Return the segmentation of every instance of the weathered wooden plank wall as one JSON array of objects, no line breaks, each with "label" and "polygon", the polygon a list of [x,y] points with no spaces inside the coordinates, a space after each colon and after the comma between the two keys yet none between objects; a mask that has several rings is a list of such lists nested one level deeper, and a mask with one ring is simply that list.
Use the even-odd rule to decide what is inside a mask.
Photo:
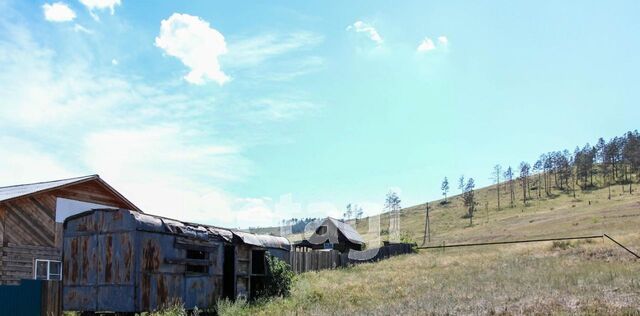
[{"label": "weathered wooden plank wall", "polygon": [[333,269],[359,263],[372,262],[403,254],[407,254],[413,252],[411,244],[399,243],[401,244],[392,244],[378,248],[371,249],[360,252],[354,251],[343,254],[336,250],[308,251],[292,251],[290,255],[290,264],[294,273],[301,273],[311,271],[317,271],[327,269]]},{"label": "weathered wooden plank wall", "polygon": [[25,246],[9,243],[2,249],[2,255],[3,267],[0,279],[0,284],[19,284],[21,279],[33,279],[34,268],[33,266],[36,258],[38,259],[55,260],[61,260],[61,250],[56,248],[35,246]]},{"label": "weathered wooden plank wall", "polygon": [[62,315],[62,281],[42,281],[41,300],[41,315],[46,316],[57,316]]}]

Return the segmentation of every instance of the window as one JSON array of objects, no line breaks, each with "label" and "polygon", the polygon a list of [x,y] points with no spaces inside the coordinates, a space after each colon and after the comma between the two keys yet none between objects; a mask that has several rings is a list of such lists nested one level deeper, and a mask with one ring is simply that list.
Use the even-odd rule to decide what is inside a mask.
[{"label": "window", "polygon": [[43,280],[61,280],[62,272],[62,265],[60,261],[50,260],[36,259],[34,275],[34,279]]},{"label": "window", "polygon": [[252,266],[251,274],[260,275],[265,274],[266,270],[266,256],[265,258],[266,252],[263,250],[252,250],[252,256],[251,260]]},{"label": "window", "polygon": [[[185,270],[187,273],[206,274],[208,273],[208,265],[196,264],[192,263],[192,264],[187,263]],[[195,250],[186,250],[186,256],[187,260],[208,260],[208,253],[203,251]]]}]

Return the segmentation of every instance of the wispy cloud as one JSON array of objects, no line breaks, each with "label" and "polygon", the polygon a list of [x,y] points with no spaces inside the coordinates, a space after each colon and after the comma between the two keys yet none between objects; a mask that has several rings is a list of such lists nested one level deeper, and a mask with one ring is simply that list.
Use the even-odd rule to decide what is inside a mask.
[{"label": "wispy cloud", "polygon": [[51,4],[47,3],[42,6],[43,12],[44,12],[44,16],[47,21],[54,22],[68,22],[74,20],[76,16],[75,12],[66,4],[62,2],[58,2]]},{"label": "wispy cloud", "polygon": [[349,31],[349,30],[353,30],[358,33],[362,33],[366,34],[368,38],[377,44],[380,45],[384,42],[382,38],[376,29],[370,24],[366,23],[362,21],[356,21],[351,25],[347,26],[346,30]]},{"label": "wispy cloud", "polygon": [[160,34],[155,40],[155,45],[163,50],[166,54],[177,58],[186,66],[191,70],[185,77],[185,80],[193,84],[204,84],[206,80],[212,80],[221,85],[231,79],[220,68],[219,57],[227,53],[227,46],[223,35],[215,29],[211,28],[208,22],[196,16],[185,14],[174,13],[167,19],[161,22]]},{"label": "wispy cloud", "polygon": [[112,16],[115,12],[115,7],[121,5],[121,0],[79,0],[89,11],[90,15],[97,21],[101,20],[94,10],[100,10],[109,9]]},{"label": "wispy cloud", "polygon": [[249,102],[248,106],[250,110],[247,112],[247,116],[256,120],[264,120],[279,121],[292,119],[302,114],[306,114],[310,111],[317,109],[318,105],[300,97],[288,96],[275,96],[254,100]]},{"label": "wispy cloud", "polygon": [[75,24],[74,27],[74,31],[77,32],[81,32],[87,34],[93,34],[93,31],[88,29],[80,24]]},{"label": "wispy cloud", "polygon": [[253,67],[266,61],[292,52],[310,48],[315,46],[323,42],[324,36],[315,33],[302,31],[286,34],[274,33],[270,33],[252,37],[237,39],[230,41],[229,48],[229,55],[223,58],[224,64],[237,68]]}]

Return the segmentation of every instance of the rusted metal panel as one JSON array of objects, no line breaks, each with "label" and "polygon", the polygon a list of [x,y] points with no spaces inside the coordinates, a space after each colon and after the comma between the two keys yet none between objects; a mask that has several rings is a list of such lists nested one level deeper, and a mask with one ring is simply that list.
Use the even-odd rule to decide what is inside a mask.
[{"label": "rusted metal panel", "polygon": [[109,286],[103,286],[97,287],[97,306],[95,311],[129,312],[135,310],[135,301],[132,299],[135,294],[135,288],[133,285],[129,286],[118,286],[113,285]]},{"label": "rusted metal panel", "polygon": [[99,258],[101,264],[98,273],[98,283],[102,285],[133,285],[134,279],[134,258],[132,238],[134,238],[134,234],[130,233],[116,233],[112,234],[102,234],[97,236],[98,242],[97,249],[100,249]]},{"label": "rusted metal panel", "polygon": [[222,278],[219,276],[207,276],[205,277],[186,277],[185,296],[185,305],[189,308],[197,307],[202,308],[208,308],[214,306],[215,302],[222,294]]},{"label": "rusted metal panel", "polygon": [[65,286],[78,285],[95,285],[97,280],[98,266],[98,248],[97,235],[85,235],[66,238],[64,243],[63,278]]},{"label": "rusted metal panel", "polygon": [[138,298],[136,311],[152,311],[175,302],[183,302],[184,284],[184,276],[181,274],[167,274],[144,272],[140,276],[140,283],[136,294],[137,300]]},{"label": "rusted metal panel", "polygon": [[63,291],[63,309],[73,311],[97,311],[97,286],[69,286],[66,284],[64,284]]}]

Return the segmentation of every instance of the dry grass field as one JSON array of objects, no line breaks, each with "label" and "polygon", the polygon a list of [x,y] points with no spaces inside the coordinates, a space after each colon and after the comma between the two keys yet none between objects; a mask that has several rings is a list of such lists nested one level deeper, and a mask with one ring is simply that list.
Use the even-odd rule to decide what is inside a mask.
[{"label": "dry grass field", "polygon": [[[402,256],[376,263],[364,264],[346,269],[306,273],[298,276],[291,297],[275,299],[266,303],[248,306],[226,304],[221,311],[221,315],[342,315],[365,314],[369,315],[480,314],[599,314],[640,315],[640,264],[633,256],[609,242],[597,239],[593,241],[564,242],[448,249],[444,252],[440,250],[422,250],[419,254]],[[628,234],[620,239],[626,244],[640,244],[640,234]]]},{"label": "dry grass field", "polygon": [[[416,315],[433,314],[537,314],[640,315],[640,261],[610,241],[602,239],[566,242],[546,242],[525,244],[422,250],[417,254],[398,257],[372,264],[364,264],[346,269],[306,273],[297,277],[291,296],[251,305],[222,304],[221,315],[261,315],[340,315],[352,314],[383,315],[406,314]],[[458,196],[449,198],[450,203],[430,202],[431,240],[428,245],[526,239],[609,234],[636,251],[640,251],[640,193],[629,194],[618,185],[611,187],[612,197],[609,201],[607,188],[576,192],[575,199],[572,192],[553,191],[553,196],[539,196],[535,190],[531,191],[532,199],[523,204],[521,191],[516,191],[516,206],[510,207],[508,192],[501,187],[501,210],[497,209],[495,185],[477,190],[478,205],[473,227],[463,216],[465,211]],[[425,219],[425,204],[403,209],[401,213],[401,231],[422,245]],[[368,218],[352,223],[374,248],[377,240],[387,240],[388,213],[380,215],[381,236],[369,232]]]}]

